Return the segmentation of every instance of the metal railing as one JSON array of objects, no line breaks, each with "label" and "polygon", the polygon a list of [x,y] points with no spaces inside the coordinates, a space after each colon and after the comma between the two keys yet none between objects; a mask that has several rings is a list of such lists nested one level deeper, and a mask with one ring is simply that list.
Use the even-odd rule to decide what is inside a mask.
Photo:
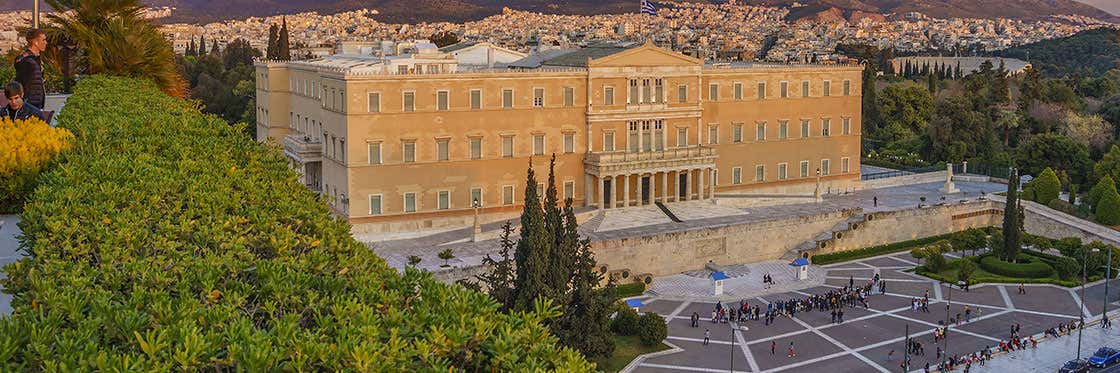
[{"label": "metal railing", "polygon": [[944,166],[931,166],[927,167],[899,170],[895,170],[871,173],[863,174],[861,176],[861,180],[871,180],[896,177],[918,174],[942,171],[946,169]]}]

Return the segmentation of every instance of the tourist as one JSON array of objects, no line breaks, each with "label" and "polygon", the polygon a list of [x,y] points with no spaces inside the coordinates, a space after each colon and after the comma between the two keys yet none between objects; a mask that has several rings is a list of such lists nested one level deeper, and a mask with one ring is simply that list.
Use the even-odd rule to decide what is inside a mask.
[{"label": "tourist", "polygon": [[877,207],[878,203],[877,196],[873,196],[873,207]]},{"label": "tourist", "polygon": [[33,117],[45,121],[45,117],[38,107],[24,101],[25,94],[22,85],[16,81],[12,81],[5,86],[3,90],[5,95],[8,98],[9,104],[0,109],[0,116],[13,120],[26,120]]},{"label": "tourist", "polygon": [[694,311],[691,317],[691,326],[695,328],[699,326],[699,321],[700,317],[698,313]]},{"label": "tourist", "polygon": [[1018,286],[1018,294],[1026,295],[1025,287],[1024,283],[1021,282]]},{"label": "tourist", "polygon": [[771,355],[775,355],[776,349],[776,341],[772,341],[771,350]]},{"label": "tourist", "polygon": [[894,351],[893,349],[889,351],[887,355],[887,361],[891,361],[894,353]]},{"label": "tourist", "polygon": [[965,318],[966,322],[970,322],[971,318],[971,311],[970,307],[966,305],[964,309]]},{"label": "tourist", "polygon": [[710,329],[706,329],[704,335],[703,345],[707,345],[709,344],[710,336]]},{"label": "tourist", "polygon": [[15,80],[22,85],[26,95],[24,101],[40,109],[44,108],[45,100],[45,87],[43,77],[42,62],[40,54],[47,49],[47,41],[45,33],[42,29],[33,28],[27,31],[25,35],[27,46],[14,60]]},{"label": "tourist", "polygon": [[789,351],[787,355],[787,357],[791,358],[796,356],[796,353],[794,347],[794,342],[791,341],[789,347]]}]

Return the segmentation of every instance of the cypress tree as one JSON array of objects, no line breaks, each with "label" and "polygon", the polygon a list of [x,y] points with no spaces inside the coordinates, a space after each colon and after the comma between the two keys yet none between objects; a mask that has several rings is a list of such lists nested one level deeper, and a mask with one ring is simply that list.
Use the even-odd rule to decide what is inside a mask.
[{"label": "cypress tree", "polygon": [[195,43],[195,39],[192,37],[185,52],[186,57],[187,56],[197,56],[197,48]]},{"label": "cypress tree", "polygon": [[576,253],[576,245],[578,241],[578,234],[573,241],[572,237],[564,232],[565,226],[563,212],[559,209],[554,170],[555,166],[555,154],[552,154],[549,165],[549,172],[545,196],[544,207],[543,205],[547,235],[553,239],[549,260],[549,287],[557,294],[562,294],[567,291],[570,279],[572,275],[571,267]]},{"label": "cypress tree", "polygon": [[960,79],[963,77],[962,72],[960,65],[960,61],[957,61],[954,73],[955,77],[955,79]]},{"label": "cypress tree", "polygon": [[1003,224],[1004,246],[1002,256],[1003,261],[1014,262],[1021,248],[1021,228],[1022,221],[1018,194],[1019,178],[1017,169],[1012,169],[1008,182],[1008,187]]},{"label": "cypress tree", "polygon": [[517,243],[514,259],[516,264],[515,295],[512,309],[520,311],[533,310],[535,301],[538,297],[547,297],[550,293],[548,284],[549,280],[548,271],[550,251],[553,237],[548,237],[532,164],[530,159],[527,175],[524,198],[523,212],[521,216],[521,225],[520,238]]},{"label": "cypress tree", "polygon": [[609,356],[613,353],[614,345],[612,334],[609,329],[613,300],[613,288],[609,285],[605,288],[598,288],[603,276],[595,271],[596,263],[590,248],[590,240],[578,238],[576,219],[571,204],[571,199],[565,199],[563,236],[570,240],[574,248],[573,263],[570,274],[571,282],[570,301],[564,309],[564,314],[553,329],[562,344],[577,350],[590,359]]},{"label": "cypress tree", "polygon": [[278,58],[277,57],[278,28],[274,23],[270,25],[269,30],[268,43],[266,49],[266,58],[270,60]]},{"label": "cypress tree", "polygon": [[214,41],[210,44],[212,44],[212,49],[211,47],[210,53],[214,55],[220,55],[220,46],[218,42]]},{"label": "cypress tree", "polygon": [[201,56],[206,54],[207,50],[206,46],[205,35],[200,36],[200,40],[198,48],[198,55]]},{"label": "cypress tree", "polygon": [[912,67],[911,63],[909,59],[908,58],[905,62],[904,72],[903,73],[903,77],[907,78],[911,77],[912,73]]},{"label": "cypress tree", "polygon": [[289,31],[286,22],[286,16],[282,20],[282,25],[278,33],[277,50],[278,58],[285,61],[290,59]]},{"label": "cypress tree", "polygon": [[931,95],[936,94],[937,92],[937,80],[936,76],[932,73],[928,74],[927,75],[927,88],[929,91]]},{"label": "cypress tree", "polygon": [[476,276],[479,282],[487,285],[489,295],[499,303],[503,312],[510,310],[513,305],[515,292],[514,283],[516,274],[510,254],[514,249],[514,243],[511,239],[512,229],[511,223],[507,221],[502,227],[502,232],[500,239],[499,259],[494,259],[488,253],[483,260],[483,265],[491,270]]},{"label": "cypress tree", "polygon": [[877,95],[875,87],[876,81],[876,76],[874,68],[870,64],[865,67],[863,72],[862,93],[862,106],[864,115],[863,126],[866,135],[873,136],[875,131],[880,127],[878,106],[876,105]]}]

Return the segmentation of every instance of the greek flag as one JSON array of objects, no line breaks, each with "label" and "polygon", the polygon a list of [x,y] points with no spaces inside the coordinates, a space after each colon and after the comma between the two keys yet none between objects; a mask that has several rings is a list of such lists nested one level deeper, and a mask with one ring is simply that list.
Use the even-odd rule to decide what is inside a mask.
[{"label": "greek flag", "polygon": [[657,10],[653,3],[648,0],[642,0],[641,5],[641,13],[651,15],[651,16],[656,15]]}]

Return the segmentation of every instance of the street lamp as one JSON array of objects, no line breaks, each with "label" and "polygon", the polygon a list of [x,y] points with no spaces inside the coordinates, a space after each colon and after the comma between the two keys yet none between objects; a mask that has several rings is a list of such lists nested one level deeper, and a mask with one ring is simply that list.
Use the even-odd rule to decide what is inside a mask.
[{"label": "street lamp", "polygon": [[37,29],[39,28],[40,12],[40,0],[33,0],[33,15],[32,19],[33,23],[33,28]]},{"label": "street lamp", "polygon": [[814,192],[814,196],[815,200],[819,202],[822,200],[820,188],[821,169],[817,167],[816,172],[816,186]]},{"label": "street lamp", "polygon": [[472,200],[471,206],[474,210],[473,228],[471,242],[478,242],[481,231],[480,225],[478,217],[479,212],[479,208],[482,206],[480,201],[476,198]]},{"label": "street lamp", "polygon": [[1108,317],[1107,313],[1109,300],[1108,295],[1108,287],[1111,277],[1112,257],[1112,253],[1113,249],[1110,247],[1108,250],[1108,255],[1106,263],[1106,272],[1104,284],[1104,296],[1102,318],[1102,327],[1107,321]]},{"label": "street lamp", "polygon": [[[1080,360],[1081,354],[1082,337],[1084,326],[1084,306],[1083,309],[1079,311],[1079,333],[1078,338],[1077,359]],[[1087,256],[1082,258],[1083,268],[1081,290],[1080,298],[1083,306],[1085,297],[1084,294],[1086,281],[1087,263],[1088,261]],[[1100,250],[1095,248],[1090,251],[1096,254]],[[1107,305],[1107,296],[1106,294],[1105,301]]]}]

